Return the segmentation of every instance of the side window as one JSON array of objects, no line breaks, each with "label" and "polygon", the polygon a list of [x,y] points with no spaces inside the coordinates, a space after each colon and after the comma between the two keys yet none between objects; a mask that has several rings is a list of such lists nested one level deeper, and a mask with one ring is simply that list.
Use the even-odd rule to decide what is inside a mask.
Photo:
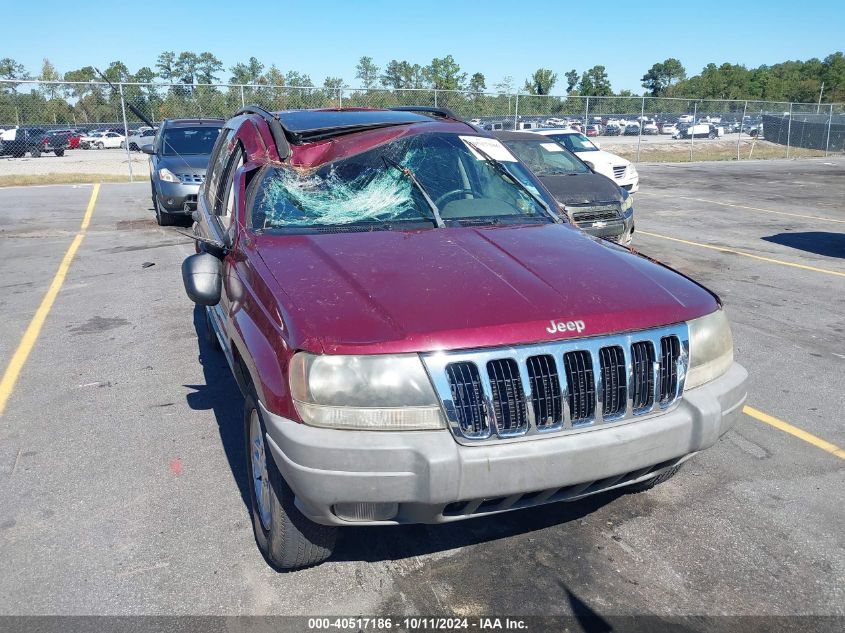
[{"label": "side window", "polygon": [[221,190],[218,204],[215,205],[214,212],[221,226],[225,232],[231,232],[231,228],[235,217],[235,177],[237,170],[245,163],[244,152],[239,144],[231,157],[226,167],[225,178],[221,184]]},{"label": "side window", "polygon": [[235,130],[224,128],[221,132],[213,149],[207,172],[205,187],[205,196],[208,206],[212,209],[212,213],[216,213],[218,201],[218,196],[221,190],[221,182],[229,159],[234,148],[233,142]]}]

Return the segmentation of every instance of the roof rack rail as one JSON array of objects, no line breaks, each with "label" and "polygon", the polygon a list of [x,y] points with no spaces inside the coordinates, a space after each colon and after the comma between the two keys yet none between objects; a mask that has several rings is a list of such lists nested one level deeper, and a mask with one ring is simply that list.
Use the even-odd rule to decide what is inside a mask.
[{"label": "roof rack rail", "polygon": [[285,160],[290,156],[291,152],[290,144],[287,138],[286,131],[278,116],[257,105],[248,105],[237,111],[234,116],[238,116],[248,114],[253,114],[261,116],[267,122],[272,136],[276,145],[277,152],[281,160]]},{"label": "roof rack rail", "polygon": [[443,107],[423,106],[410,105],[408,106],[397,106],[389,108],[389,110],[398,111],[420,112],[421,113],[432,114],[444,118],[451,119],[456,121],[463,122],[463,120],[454,113],[451,109]]}]

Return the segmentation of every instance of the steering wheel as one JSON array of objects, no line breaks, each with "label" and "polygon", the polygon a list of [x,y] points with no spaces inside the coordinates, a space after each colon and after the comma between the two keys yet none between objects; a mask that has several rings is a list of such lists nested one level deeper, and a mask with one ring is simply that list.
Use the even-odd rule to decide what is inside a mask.
[{"label": "steering wheel", "polygon": [[458,188],[449,191],[443,194],[437,198],[434,202],[435,206],[440,207],[442,202],[449,198],[463,194],[467,193],[470,194],[476,194],[472,189],[464,188]]}]

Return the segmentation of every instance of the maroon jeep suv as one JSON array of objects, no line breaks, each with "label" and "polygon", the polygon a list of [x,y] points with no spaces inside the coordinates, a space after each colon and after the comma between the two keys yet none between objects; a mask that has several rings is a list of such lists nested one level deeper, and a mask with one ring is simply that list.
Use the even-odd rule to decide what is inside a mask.
[{"label": "maroon jeep suv", "polygon": [[746,398],[746,371],[734,362],[731,331],[721,303],[713,293],[671,269],[617,245],[587,235],[558,214],[553,199],[539,181],[514,180],[506,163],[518,161],[504,145],[444,110],[431,108],[313,110],[272,113],[248,106],[227,122],[215,146],[195,214],[198,253],[186,258],[181,271],[189,298],[205,307],[210,338],[222,348],[245,398],[244,427],[255,539],[268,561],[279,569],[315,564],[330,556],[339,526],[446,522],[582,497],[615,488],[641,491],[669,478],[695,453],[714,444],[733,424]]}]

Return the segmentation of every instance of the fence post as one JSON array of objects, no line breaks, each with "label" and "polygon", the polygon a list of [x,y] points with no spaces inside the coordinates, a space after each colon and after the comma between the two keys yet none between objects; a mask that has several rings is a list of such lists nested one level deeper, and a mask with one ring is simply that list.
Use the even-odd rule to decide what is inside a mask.
[{"label": "fence post", "polygon": [[240,88],[240,95],[243,109],[245,106],[245,102],[244,87],[241,83]]},{"label": "fence post", "polygon": [[438,105],[438,101],[437,90],[435,87],[434,92],[434,106],[437,107]]},{"label": "fence post", "polygon": [[338,108],[342,110],[342,93],[343,89],[342,88],[338,88]]},{"label": "fence post", "polygon": [[589,114],[589,103],[590,99],[588,95],[586,98],[585,108],[584,125],[586,126],[588,120]]},{"label": "fence post", "polygon": [[737,154],[737,160],[740,161],[740,143],[742,136],[742,132],[747,109],[747,100],[744,104],[743,114],[740,123],[740,127],[739,134],[737,140],[737,144],[736,148]]},{"label": "fence post", "polygon": [[828,126],[827,137],[826,142],[825,157],[827,157],[829,152],[829,147],[831,130],[832,122],[833,109],[833,105],[831,102],[830,106],[829,121]]},{"label": "fence post", "polygon": [[130,182],[134,182],[131,160],[131,153],[129,147],[128,123],[127,121],[125,103],[123,87],[123,83],[119,83],[119,92],[121,104],[124,129],[124,145],[127,155],[129,178]]},{"label": "fence post", "polygon": [[517,89],[515,96],[515,100],[514,123],[514,131],[518,131],[518,101],[519,93]]},{"label": "fence post", "polygon": [[788,160],[790,153],[790,147],[791,127],[793,111],[793,104],[794,103],[790,102],[790,108],[789,115],[787,136],[786,151],[786,157]]},{"label": "fence post", "polygon": [[694,134],[697,116],[697,102],[694,102],[694,108],[693,119],[691,124],[693,131],[690,135],[690,163],[693,159]]},{"label": "fence post", "polygon": [[645,100],[645,96],[643,96],[642,99],[641,113],[638,138],[636,159],[636,163],[639,163],[640,159],[640,147],[642,135],[642,130],[644,123]]}]

